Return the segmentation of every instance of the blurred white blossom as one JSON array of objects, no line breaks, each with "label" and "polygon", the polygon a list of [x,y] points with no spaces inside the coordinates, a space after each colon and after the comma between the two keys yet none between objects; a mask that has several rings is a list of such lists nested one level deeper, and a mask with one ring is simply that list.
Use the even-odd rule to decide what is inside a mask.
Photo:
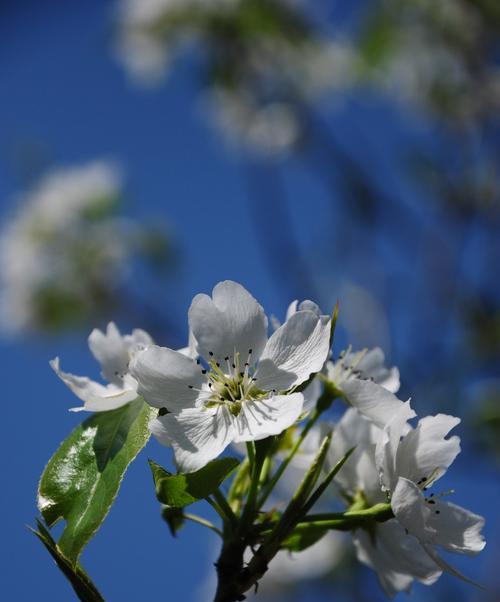
[{"label": "blurred white blossom", "polygon": [[120,195],[122,175],[115,165],[107,162],[95,162],[81,167],[58,169],[47,174],[35,188],[17,199],[18,210],[6,218],[0,237],[0,327],[6,332],[14,333],[27,329],[50,328],[67,315],[78,314],[96,306],[123,276],[126,265],[127,247],[125,236],[128,226],[125,222],[109,216]]},{"label": "blurred white blossom", "polygon": [[206,87],[203,97],[203,107],[207,108],[228,140],[249,150],[273,154],[282,153],[299,141],[304,124],[303,105],[328,91],[344,89],[352,84],[357,68],[357,58],[347,40],[317,33],[308,24],[297,2],[281,0],[268,4],[238,0],[122,0],[118,19],[117,53],[134,81],[151,84],[159,82],[167,73],[171,60],[188,43],[198,43],[201,47],[207,72],[203,78]]}]

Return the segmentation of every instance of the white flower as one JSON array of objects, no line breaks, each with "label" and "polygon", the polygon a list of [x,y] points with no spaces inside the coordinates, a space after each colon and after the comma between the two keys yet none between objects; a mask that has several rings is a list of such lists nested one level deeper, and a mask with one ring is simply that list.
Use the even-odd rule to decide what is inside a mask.
[{"label": "white flower", "polygon": [[377,444],[376,461],[383,488],[391,493],[391,504],[395,517],[409,535],[414,536],[440,568],[469,581],[459,573],[438,555],[436,547],[452,552],[471,555],[476,554],[484,548],[485,542],[481,534],[484,523],[483,518],[459,506],[442,500],[440,495],[424,493],[446,472],[460,451],[460,439],[456,436],[446,438],[449,432],[461,421],[457,418],[442,414],[422,418],[416,427],[408,429],[405,417],[398,413],[388,424]]},{"label": "white flower", "polygon": [[384,427],[390,419],[402,406],[403,402],[394,395],[399,389],[400,383],[399,372],[396,367],[386,368],[384,363],[385,359],[383,351],[377,347],[370,350],[366,349],[353,353],[349,347],[346,351],[342,352],[338,360],[327,362],[326,369],[327,379],[350,405],[354,407],[379,427]]},{"label": "white flower", "polygon": [[101,366],[102,370],[101,375],[110,384],[104,385],[87,378],[63,372],[59,366],[59,358],[56,358],[49,363],[57,374],[73,392],[78,397],[84,402],[84,407],[72,408],[72,412],[84,410],[96,412],[109,411],[120,407],[138,398],[137,387],[137,382],[130,373],[128,368],[130,360],[137,353],[152,344],[152,340],[148,333],[140,329],[134,329],[130,335],[122,335],[114,323],[110,322],[105,333],[97,329],[93,330],[88,339],[89,347],[92,353]]},{"label": "white flower", "polygon": [[[359,529],[352,534],[358,560],[374,569],[385,592],[391,597],[401,591],[409,592],[415,579],[427,585],[434,583],[441,576],[441,571],[422,548],[416,538],[407,535],[402,525],[395,518],[376,525],[370,532]],[[353,499],[360,496],[368,506],[387,501],[387,497],[381,486],[375,460],[376,441],[382,436],[382,431],[352,407],[344,415],[335,429],[328,458],[329,464],[333,465],[354,445],[355,449],[336,477],[335,482],[340,488],[343,494]],[[408,419],[414,415],[408,404],[404,404],[401,414]]]},{"label": "white flower", "polygon": [[485,546],[484,541],[480,534],[484,521],[481,517],[453,504],[441,501],[440,497],[431,493],[426,499],[423,493],[445,472],[460,450],[458,436],[446,439],[446,435],[460,421],[454,417],[442,415],[424,417],[414,429],[407,422],[416,415],[406,402],[383,430],[372,424],[354,409],[348,411],[335,430],[330,453],[330,463],[336,462],[350,447],[357,447],[336,478],[344,493],[353,497],[361,494],[367,505],[386,502],[389,496],[395,518],[377,525],[372,534],[359,529],[354,535],[358,559],[376,570],[381,584],[388,595],[394,595],[399,591],[410,591],[414,578],[428,585],[436,581],[443,569],[470,582],[440,557],[436,550],[436,545],[448,551],[475,555]]},{"label": "white flower", "polygon": [[19,211],[6,222],[0,236],[0,326],[5,332],[16,333],[26,329],[53,326],[57,309],[64,315],[95,309],[99,299],[111,291],[125,271],[125,261],[128,251],[125,223],[102,212],[119,197],[122,177],[115,165],[100,160],[84,166],[54,170],[45,175],[35,189],[21,196]]},{"label": "white flower", "polygon": [[302,412],[303,394],[293,390],[322,367],[329,350],[330,340],[330,320],[328,316],[318,316],[310,311],[299,311],[267,339],[267,319],[262,308],[242,286],[232,281],[224,281],[215,286],[211,297],[201,293],[194,298],[189,311],[189,323],[202,363],[173,350],[154,346],[138,354],[131,363],[131,372],[139,383],[138,392],[153,406],[167,409],[171,412],[151,422],[151,430],[162,443],[173,446],[178,467],[185,472],[195,471],[220,454],[230,443],[255,440],[280,433],[296,421]]}]

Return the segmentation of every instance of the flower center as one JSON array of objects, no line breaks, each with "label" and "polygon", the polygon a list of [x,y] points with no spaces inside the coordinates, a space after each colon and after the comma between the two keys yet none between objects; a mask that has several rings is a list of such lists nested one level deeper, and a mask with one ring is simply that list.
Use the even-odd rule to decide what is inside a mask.
[{"label": "flower center", "polygon": [[239,352],[235,352],[232,356],[227,355],[221,363],[213,358],[213,352],[208,353],[212,358],[207,362],[210,370],[202,369],[202,373],[206,374],[208,390],[204,390],[209,394],[204,403],[206,407],[226,406],[234,416],[238,416],[242,408],[242,402],[259,399],[266,397],[266,393],[256,386],[256,379],[253,375],[255,370],[250,364],[252,350],[249,349],[246,361],[242,362]]}]

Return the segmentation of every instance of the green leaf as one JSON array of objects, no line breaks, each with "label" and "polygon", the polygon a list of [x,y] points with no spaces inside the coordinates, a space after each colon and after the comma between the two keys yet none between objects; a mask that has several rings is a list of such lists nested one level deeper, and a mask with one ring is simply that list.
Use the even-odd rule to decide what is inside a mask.
[{"label": "green leaf", "polygon": [[74,566],[68,559],[66,559],[51,536],[49,532],[41,522],[37,520],[38,531],[29,527],[31,531],[35,534],[45,547],[56,563],[59,568],[71,584],[78,598],[83,602],[104,602],[104,599],[79,563]]},{"label": "green leaf", "polygon": [[176,536],[178,531],[184,526],[184,516],[183,512],[181,508],[174,508],[167,506],[163,506],[161,513],[163,519],[164,519],[168,526],[172,536]]},{"label": "green leaf", "polygon": [[286,538],[281,547],[294,552],[299,552],[304,550],[313,545],[317,542],[327,533],[327,529],[323,529],[316,527],[311,527],[292,532],[290,536]]},{"label": "green leaf", "polygon": [[149,406],[141,398],[117,410],[95,414],[78,426],[61,445],[47,465],[40,480],[38,492],[38,506],[49,528],[62,519],[66,520],[66,525],[57,546],[64,556],[75,565],[84,547],[102,524],[117,494],[126,469],[149,439],[148,421],[157,414],[157,410]]},{"label": "green leaf", "polygon": [[153,461],[149,461],[153,476],[158,500],[169,507],[182,508],[199,500],[206,498],[217,490],[220,485],[233,471],[240,463],[239,459],[227,457],[214,460],[198,471],[186,474],[171,474]]}]

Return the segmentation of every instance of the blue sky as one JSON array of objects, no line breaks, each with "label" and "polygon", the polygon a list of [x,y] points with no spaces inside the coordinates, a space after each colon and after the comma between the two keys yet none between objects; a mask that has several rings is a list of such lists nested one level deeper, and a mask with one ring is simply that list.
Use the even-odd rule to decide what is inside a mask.
[{"label": "blue sky", "polygon": [[[27,156],[34,166],[83,163],[101,157],[118,159],[126,169],[127,215],[160,220],[171,230],[180,258],[175,272],[153,290],[141,290],[180,325],[180,340],[186,330],[186,310],[194,293],[210,290],[217,281],[231,277],[247,286],[271,314],[283,315],[289,301],[306,289],[288,277],[293,256],[282,255],[272,270],[267,250],[284,239],[274,199],[257,202],[247,194],[248,164],[238,153],[224,145],[193,102],[197,89],[193,57],[184,60],[165,86],[149,92],[134,88],[112,56],[112,2],[5,2],[0,9],[0,200],[0,218],[13,209],[12,195],[28,184],[24,168]],[[413,220],[432,221],[434,210],[422,210],[416,191],[396,175],[392,163],[409,131],[415,139],[430,137],[427,128],[416,120],[402,128],[402,115],[381,103],[356,100],[329,118],[346,148],[355,149],[389,195],[400,198],[398,228],[391,227],[392,208],[387,206],[374,243],[363,239],[363,229],[312,175],[293,159],[278,168],[286,189],[289,220],[301,252],[311,272],[323,306],[331,306],[340,295],[351,269],[359,286],[371,286],[371,281],[355,262],[362,261],[384,275],[372,292],[390,318],[385,340],[391,345],[391,360],[398,364],[416,326],[405,321],[411,302],[428,302],[407,262],[424,235]],[[24,601],[36,599],[69,600],[71,592],[40,545],[24,526],[34,523],[36,483],[46,461],[80,417],[66,411],[75,402],[47,365],[50,358],[60,354],[68,370],[97,377],[97,368],[87,350],[85,332],[61,337],[0,341],[6,417],[2,447],[4,470],[4,551],[8,563],[3,580],[4,599]],[[151,457],[167,465],[170,453],[154,441],[130,468],[115,506],[82,558],[85,566],[108,600],[132,601],[159,597],[194,602],[214,559],[215,535],[189,525],[174,542],[160,519],[146,459]],[[478,560],[456,563],[467,573],[494,586],[494,565],[499,561],[499,525],[495,506],[500,494],[497,469],[490,459],[465,452],[448,480],[458,493],[456,501],[487,517],[488,548]],[[487,600],[481,594],[446,577],[434,591],[417,586],[414,600],[438,599],[450,592],[460,600]],[[356,260],[331,251],[332,237],[342,237],[362,251]],[[369,141],[384,134],[384,152],[373,162]],[[369,596],[379,596],[372,573],[365,572],[362,586]],[[306,590],[301,600],[321,600],[325,593]],[[357,345],[371,343],[363,337],[362,330]],[[348,599],[345,591],[339,591],[338,600]],[[434,361],[423,354],[422,363]]]}]

